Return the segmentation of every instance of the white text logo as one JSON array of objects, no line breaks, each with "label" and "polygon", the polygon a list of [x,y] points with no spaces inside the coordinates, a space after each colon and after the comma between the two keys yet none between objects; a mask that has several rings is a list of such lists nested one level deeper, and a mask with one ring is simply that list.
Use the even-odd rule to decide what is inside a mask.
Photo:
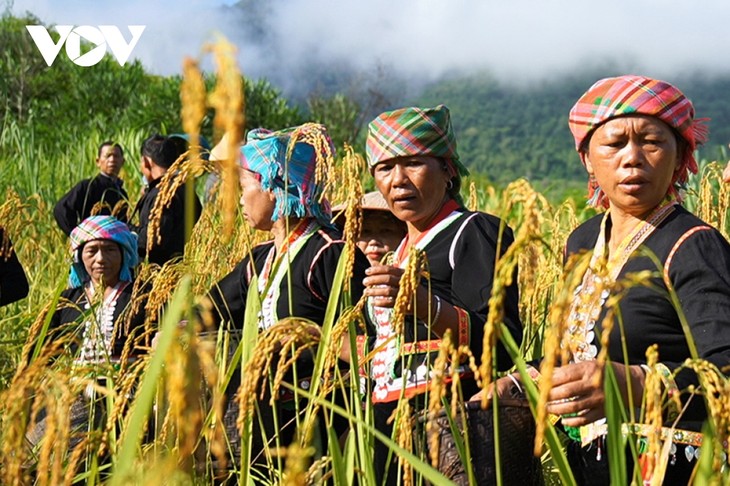
[{"label": "white text logo", "polygon": [[[146,26],[135,25],[127,27],[132,35],[131,41],[127,43],[117,26],[81,26],[59,25],[55,27],[60,36],[58,43],[54,42],[48,30],[43,25],[30,25],[26,27],[48,66],[52,65],[64,44],[67,55],[71,61],[80,66],[87,67],[95,65],[102,60],[108,45],[112,53],[122,67],[125,63],[136,45]],[[82,55],[81,50],[81,38],[96,46]]]}]

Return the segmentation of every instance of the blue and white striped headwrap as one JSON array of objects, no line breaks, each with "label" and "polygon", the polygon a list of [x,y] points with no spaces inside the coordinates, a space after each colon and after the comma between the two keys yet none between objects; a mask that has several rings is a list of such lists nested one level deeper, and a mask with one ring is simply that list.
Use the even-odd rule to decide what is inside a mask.
[{"label": "blue and white striped headwrap", "polygon": [[272,191],[276,199],[276,205],[272,220],[276,221],[280,216],[313,217],[323,226],[328,227],[332,226],[330,204],[324,196],[325,184],[322,175],[318,175],[318,166],[325,175],[328,168],[332,166],[335,149],[325,127],[320,124],[308,123],[300,126],[274,132],[261,128],[250,131],[245,144],[241,146],[239,163],[243,168],[254,172],[260,176],[262,189]]}]

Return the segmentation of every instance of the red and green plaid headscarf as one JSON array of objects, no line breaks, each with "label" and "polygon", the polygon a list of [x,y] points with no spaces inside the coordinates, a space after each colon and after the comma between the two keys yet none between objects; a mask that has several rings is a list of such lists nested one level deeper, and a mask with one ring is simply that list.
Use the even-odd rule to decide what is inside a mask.
[{"label": "red and green plaid headscarf", "polygon": [[[402,156],[431,156],[445,159],[451,178],[455,177],[460,181],[462,177],[469,176],[469,172],[459,159],[455,137],[451,122],[449,109],[444,104],[431,108],[408,107],[382,113],[369,124],[366,146],[368,165],[371,170],[380,162]],[[460,202],[460,197],[456,195]]]},{"label": "red and green plaid headscarf", "polygon": [[[695,119],[694,107],[681,91],[666,82],[636,75],[625,75],[620,77],[606,78],[598,81],[577,101],[570,111],[569,118],[569,126],[575,140],[576,147],[584,164],[584,159],[587,141],[595,129],[604,122],[617,117],[640,114],[656,117],[674,129],[687,143],[687,147],[670,186],[669,195],[681,201],[680,189],[686,184],[689,172],[696,173],[698,168],[693,153],[698,145],[707,141],[708,129],[703,122],[707,119]],[[589,204],[598,207],[608,207],[608,202],[602,190],[594,183],[589,182]]]}]

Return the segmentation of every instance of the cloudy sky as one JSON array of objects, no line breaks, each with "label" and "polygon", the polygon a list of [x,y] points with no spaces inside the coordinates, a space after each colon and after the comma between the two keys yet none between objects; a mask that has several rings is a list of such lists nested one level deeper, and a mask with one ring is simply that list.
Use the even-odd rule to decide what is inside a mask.
[{"label": "cloudy sky", "polygon": [[117,25],[129,40],[127,25],[146,25],[146,29],[133,52],[150,71],[162,74],[179,73],[184,56],[200,58],[203,66],[211,66],[201,47],[221,33],[237,46],[240,69],[251,77],[266,77],[286,90],[295,90],[313,59],[332,66],[369,71],[382,67],[414,81],[425,81],[454,73],[488,70],[504,80],[527,82],[587,66],[617,65],[619,69],[672,80],[686,73],[727,74],[730,70],[727,60],[730,49],[730,0],[614,0],[607,2],[584,0],[263,0],[246,2],[254,9],[235,10],[227,7],[236,0],[2,0],[16,15],[29,10],[47,24],[76,25]]}]

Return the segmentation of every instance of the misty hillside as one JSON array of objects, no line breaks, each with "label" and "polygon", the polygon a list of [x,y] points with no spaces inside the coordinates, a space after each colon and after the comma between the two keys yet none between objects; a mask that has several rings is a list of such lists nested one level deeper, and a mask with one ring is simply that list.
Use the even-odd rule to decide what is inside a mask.
[{"label": "misty hillside", "polygon": [[[593,82],[609,74],[573,76],[528,87],[505,86],[488,75],[442,81],[426,89],[413,103],[428,106],[445,103],[451,110],[461,158],[473,170],[482,173],[495,182],[504,183],[523,176],[535,181],[562,179],[585,180],[584,172],[573,146],[573,140],[567,125],[568,112],[573,104]],[[703,79],[696,76],[682,80],[671,80],[693,101],[698,116],[710,118],[710,142],[700,150],[700,157],[715,161],[722,156],[720,149],[730,143],[730,77]]]}]

